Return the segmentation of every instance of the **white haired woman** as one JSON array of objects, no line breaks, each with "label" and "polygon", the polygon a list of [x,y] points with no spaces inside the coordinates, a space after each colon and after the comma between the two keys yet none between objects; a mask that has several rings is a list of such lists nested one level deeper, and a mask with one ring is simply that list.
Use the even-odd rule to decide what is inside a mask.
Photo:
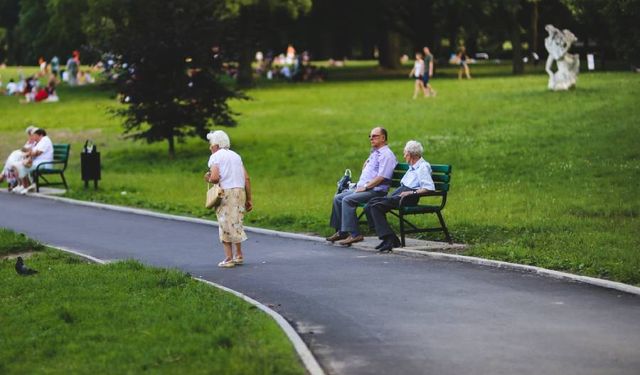
[{"label": "white haired woman", "polygon": [[[244,259],[241,247],[241,243],[247,239],[243,226],[244,213],[252,210],[250,179],[240,156],[230,149],[230,141],[228,135],[223,131],[217,130],[206,135],[210,145],[211,155],[208,164],[210,169],[204,176],[205,182],[218,183],[223,191],[223,197],[220,205],[216,208],[216,212],[219,228],[219,237],[225,251],[225,259],[217,265],[221,267],[228,268],[243,264]],[[235,243],[236,252],[234,257],[232,248]]]},{"label": "white haired woman", "polygon": [[424,160],[422,156],[424,151],[423,147],[418,141],[410,140],[405,146],[403,154],[405,161],[409,164],[409,168],[401,180],[401,186],[396,189],[391,196],[375,198],[369,201],[365,207],[365,212],[367,216],[367,221],[370,227],[375,229],[377,235],[383,241],[375,248],[382,252],[389,251],[400,245],[400,241],[391,228],[386,218],[386,213],[395,208],[399,207],[401,198],[406,197],[403,201],[408,205],[416,205],[419,199],[418,194],[436,190],[431,175],[432,170],[430,164]]},{"label": "white haired woman", "polygon": [[6,160],[5,165],[0,176],[0,183],[7,179],[9,183],[9,191],[19,192],[23,189],[18,178],[26,176],[28,167],[31,165],[32,160],[29,158],[28,153],[36,144],[34,133],[38,128],[34,126],[28,126],[25,131],[28,135],[28,139],[24,146],[20,149],[13,151]]}]

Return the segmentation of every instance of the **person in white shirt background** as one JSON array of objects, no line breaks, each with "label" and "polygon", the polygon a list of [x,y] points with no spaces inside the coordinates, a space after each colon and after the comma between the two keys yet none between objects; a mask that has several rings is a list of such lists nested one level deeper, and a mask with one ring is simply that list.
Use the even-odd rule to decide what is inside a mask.
[{"label": "person in white shirt background", "polygon": [[31,160],[28,156],[28,153],[36,143],[34,132],[38,128],[34,126],[28,126],[25,131],[28,135],[28,139],[24,146],[21,149],[15,150],[10,154],[6,161],[0,177],[0,184],[6,180],[9,182],[9,191],[13,191],[13,188],[20,185],[18,178],[22,170],[23,176],[26,172],[26,168],[31,165]]}]

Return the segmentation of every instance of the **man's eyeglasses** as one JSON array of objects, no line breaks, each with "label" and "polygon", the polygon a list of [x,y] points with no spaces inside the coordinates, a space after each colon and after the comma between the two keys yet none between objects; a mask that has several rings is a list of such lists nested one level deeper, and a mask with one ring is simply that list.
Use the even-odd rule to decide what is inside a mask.
[{"label": "man's eyeglasses", "polygon": [[369,138],[370,139],[372,139],[380,137],[380,135],[378,134],[372,134],[374,135],[370,135]]}]

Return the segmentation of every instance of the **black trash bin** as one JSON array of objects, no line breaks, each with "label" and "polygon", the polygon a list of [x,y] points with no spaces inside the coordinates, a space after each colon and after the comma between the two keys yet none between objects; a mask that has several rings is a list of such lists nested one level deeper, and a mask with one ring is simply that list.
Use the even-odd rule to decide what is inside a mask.
[{"label": "black trash bin", "polygon": [[82,179],[85,183],[85,188],[87,188],[90,180],[94,180],[94,188],[98,189],[98,182],[101,178],[101,171],[100,154],[97,150],[97,148],[93,142],[87,139],[83,148],[81,155],[81,175]]}]

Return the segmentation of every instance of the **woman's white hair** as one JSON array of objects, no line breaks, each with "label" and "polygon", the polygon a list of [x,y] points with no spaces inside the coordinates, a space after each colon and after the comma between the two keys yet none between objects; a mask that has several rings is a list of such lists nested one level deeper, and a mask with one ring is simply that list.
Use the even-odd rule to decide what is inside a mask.
[{"label": "woman's white hair", "polygon": [[404,151],[408,153],[409,155],[418,157],[422,157],[423,155],[424,149],[422,145],[418,142],[414,140],[409,140],[406,144],[404,148]]},{"label": "woman's white hair", "polygon": [[25,132],[29,135],[31,135],[34,131],[38,129],[36,126],[28,126],[25,130]]},{"label": "woman's white hair", "polygon": [[209,140],[210,145],[218,145],[220,148],[225,149],[229,149],[230,147],[230,141],[229,137],[224,131],[220,130],[216,130],[207,134],[206,138]]}]

